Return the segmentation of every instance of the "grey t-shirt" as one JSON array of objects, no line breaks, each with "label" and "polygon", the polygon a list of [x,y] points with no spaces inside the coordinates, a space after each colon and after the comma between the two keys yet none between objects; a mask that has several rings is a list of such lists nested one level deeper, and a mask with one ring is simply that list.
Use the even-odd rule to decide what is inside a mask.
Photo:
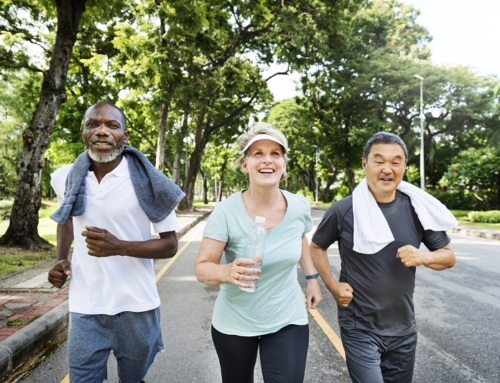
[{"label": "grey t-shirt", "polygon": [[365,329],[379,335],[392,336],[404,336],[416,331],[414,315],[413,295],[415,284],[415,267],[405,267],[397,256],[397,249],[408,244],[418,248],[422,242],[431,251],[441,248],[449,244],[450,239],[445,232],[436,232],[423,229],[408,196],[397,190],[395,201],[388,203],[378,203],[396,240],[377,253],[373,254],[364,254],[353,251],[353,222],[352,195],[334,203],[327,211],[312,238],[312,242],[325,249],[338,240],[341,260],[341,269],[339,281],[349,283],[354,291],[353,300],[348,307],[338,306],[338,318],[340,327]]}]

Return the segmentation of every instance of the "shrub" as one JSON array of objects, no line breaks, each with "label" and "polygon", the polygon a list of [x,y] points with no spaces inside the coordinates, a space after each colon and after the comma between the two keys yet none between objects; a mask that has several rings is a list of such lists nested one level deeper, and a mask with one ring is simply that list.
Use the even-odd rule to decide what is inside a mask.
[{"label": "shrub", "polygon": [[491,209],[492,201],[495,201],[493,193],[483,190],[472,191],[466,190],[449,190],[445,192],[436,190],[428,190],[429,193],[439,200],[449,209],[484,211]]},{"label": "shrub", "polygon": [[468,216],[471,222],[488,223],[500,223],[500,211],[496,210],[492,210],[490,211],[473,211],[468,214]]}]

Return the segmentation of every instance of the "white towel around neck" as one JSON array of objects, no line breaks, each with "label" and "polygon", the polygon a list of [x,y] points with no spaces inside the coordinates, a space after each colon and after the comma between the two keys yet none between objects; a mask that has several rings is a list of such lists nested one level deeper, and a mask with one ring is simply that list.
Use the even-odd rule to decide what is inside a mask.
[{"label": "white towel around neck", "polygon": [[[378,252],[390,243],[395,240],[389,226],[382,212],[369,188],[365,177],[355,189],[352,194],[353,204],[354,251],[366,254],[373,254]],[[458,222],[450,211],[439,200],[417,187],[407,182],[402,181],[397,189],[409,196],[416,213],[422,225],[425,230],[442,231],[446,231],[458,226]]]}]

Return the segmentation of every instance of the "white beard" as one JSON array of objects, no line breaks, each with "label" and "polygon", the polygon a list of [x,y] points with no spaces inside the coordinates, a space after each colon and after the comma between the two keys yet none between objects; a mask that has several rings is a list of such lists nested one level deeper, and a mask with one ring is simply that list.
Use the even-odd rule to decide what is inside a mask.
[{"label": "white beard", "polygon": [[108,163],[116,159],[122,152],[124,148],[123,145],[122,146],[114,149],[111,153],[107,154],[100,154],[95,152],[90,148],[92,147],[87,147],[87,151],[89,155],[92,160],[98,163]]}]

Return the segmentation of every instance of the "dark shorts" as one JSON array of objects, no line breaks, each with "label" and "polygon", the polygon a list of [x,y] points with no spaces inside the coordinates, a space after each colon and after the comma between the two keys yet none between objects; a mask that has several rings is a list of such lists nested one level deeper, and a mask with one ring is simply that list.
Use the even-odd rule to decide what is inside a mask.
[{"label": "dark shorts", "polygon": [[417,332],[406,336],[381,336],[359,329],[347,329],[341,328],[341,336],[346,355],[346,359],[347,365],[352,382],[357,383],[412,383],[417,341]]},{"label": "dark shorts", "polygon": [[143,379],[158,352],[164,351],[161,333],[160,308],[144,312],[125,312],[114,315],[89,315],[70,312],[68,342],[68,354],[69,374],[71,383],[94,382],[103,382],[107,377],[107,361],[111,350],[116,358],[119,378],[122,383],[138,383]]}]

